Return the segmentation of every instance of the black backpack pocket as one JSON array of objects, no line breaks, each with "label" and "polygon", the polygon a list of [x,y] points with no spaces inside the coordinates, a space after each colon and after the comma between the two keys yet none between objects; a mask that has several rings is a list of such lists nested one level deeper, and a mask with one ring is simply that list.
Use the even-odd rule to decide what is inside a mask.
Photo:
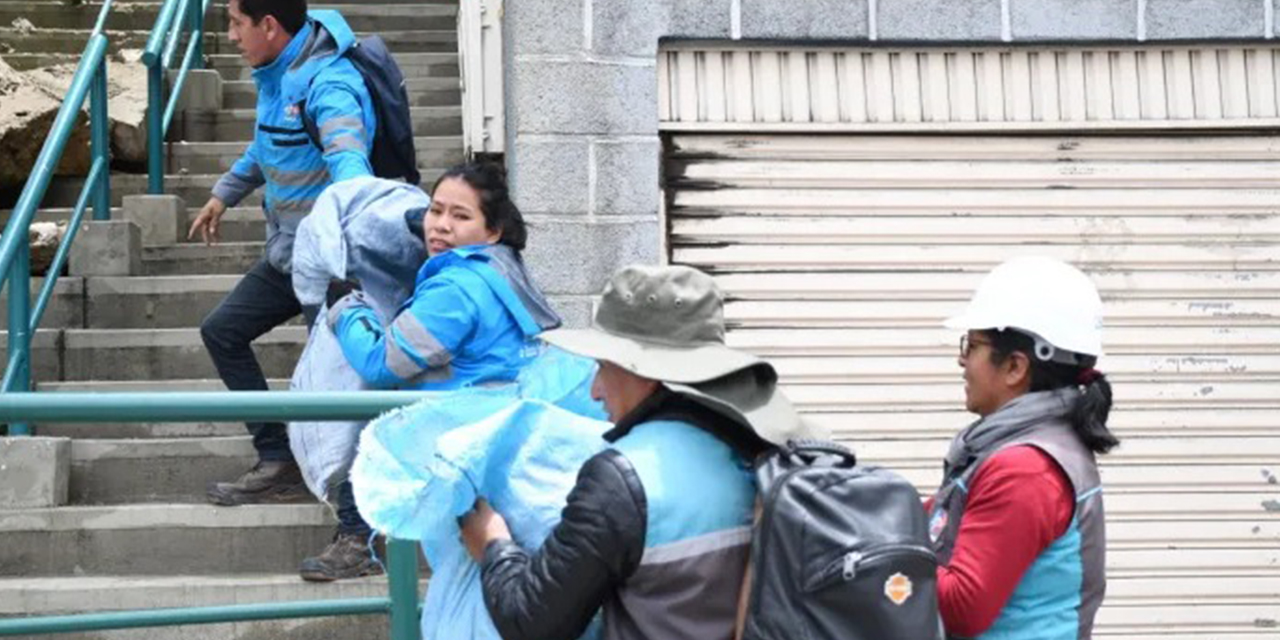
[{"label": "black backpack pocket", "polygon": [[[802,584],[811,638],[849,638],[853,640],[918,640],[936,637],[938,622],[935,584],[937,562],[933,551],[923,546],[905,544],[882,544],[847,549],[812,568]],[[850,619],[858,621],[856,637],[849,635]]]}]

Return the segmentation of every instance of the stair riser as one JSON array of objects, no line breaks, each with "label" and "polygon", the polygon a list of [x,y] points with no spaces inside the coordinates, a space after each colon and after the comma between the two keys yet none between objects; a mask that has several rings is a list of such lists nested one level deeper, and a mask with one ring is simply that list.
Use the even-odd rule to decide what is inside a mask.
[{"label": "stair riser", "polygon": [[181,256],[162,256],[145,259],[143,263],[144,275],[157,276],[190,275],[194,276],[215,274],[230,275],[243,275],[261,258],[261,248],[241,252],[222,253],[196,258]]},{"label": "stair riser", "polygon": [[[89,31],[50,32],[37,30],[29,33],[21,33],[12,29],[7,29],[10,23],[0,23],[0,51],[4,51],[7,46],[12,52],[26,54],[59,54],[78,55],[83,53],[88,39]],[[108,51],[113,53],[121,49],[141,49],[145,47],[150,32],[140,31],[118,31],[108,34]],[[18,68],[9,55],[5,55],[6,63]],[[210,37],[205,41],[212,43],[214,38]]]},{"label": "stair riser", "polygon": [[[358,33],[376,33],[381,31],[444,30],[456,28],[456,17],[438,5],[430,10],[417,13],[407,6],[378,15],[374,6],[355,12],[347,12],[344,17],[351,28]],[[26,18],[38,29],[92,29],[98,18],[98,6],[73,6],[49,3],[23,5],[5,3],[0,5],[0,24],[9,25],[17,18]],[[148,31],[154,26],[160,4],[137,5],[139,10],[130,11],[112,10],[107,17],[106,26],[107,31]],[[210,11],[205,22],[205,29],[212,33],[225,33],[227,27],[225,11]]]},{"label": "stair riser", "polygon": [[4,533],[5,544],[0,546],[0,575],[107,575],[112,574],[157,575],[295,572],[303,559],[322,550],[332,537],[335,525],[309,525],[212,528],[188,527],[181,524],[162,524],[147,529],[84,529],[76,531],[19,531]]},{"label": "stair riser", "polygon": [[207,484],[219,481],[228,481],[238,477],[254,464],[257,456],[249,455],[239,457],[210,455],[205,457],[145,458],[122,458],[74,461],[71,467],[69,497],[71,504],[117,504],[159,502],[182,503],[204,503]]},{"label": "stair riser", "polygon": [[[336,638],[358,638],[362,640],[386,640],[389,636],[389,618],[385,615],[364,615],[247,622],[148,628],[110,631],[98,631],[79,633],[65,633],[54,636],[14,636],[15,640],[47,640],[52,637],[61,640],[311,640],[332,640]],[[79,610],[65,613],[81,613]]]},{"label": "stair riser", "polygon": [[[45,328],[82,327],[84,322],[84,302],[81,294],[77,292],[72,294],[63,294],[55,293],[49,302],[44,313],[39,326]],[[31,284],[32,293],[31,298],[31,306],[35,304],[42,282],[34,279]],[[8,313],[0,313],[0,330],[8,330]],[[8,295],[7,291],[0,298],[0,308],[8,310]]]},{"label": "stair riser", "polygon": [[186,293],[92,293],[87,300],[87,316],[89,320],[89,328],[167,328],[198,327],[203,320],[225,297],[228,291],[197,291]]},{"label": "stair riser", "polygon": [[[240,140],[247,141],[252,139],[255,121],[252,117],[215,113],[208,114],[189,114],[185,120],[182,139],[194,142],[205,141],[209,142],[218,141],[227,142]],[[413,132],[415,136],[454,136],[462,134],[462,120],[459,114],[442,115],[424,114],[412,117]]]},{"label": "stair riser", "polygon": [[[382,30],[375,32],[357,32],[357,37],[364,37],[375,33],[383,39],[393,54],[410,53],[449,53],[458,51],[456,26],[452,24],[445,29],[428,31],[398,31]],[[206,49],[206,54],[239,54],[236,44],[231,43],[225,32],[220,31],[215,35],[210,35]]]},{"label": "stair riser", "polygon": [[[435,89],[415,88],[415,82],[421,87],[426,84],[420,80],[407,80],[407,91],[411,107],[452,106],[460,104],[461,100],[460,89]],[[230,109],[248,109],[255,108],[257,103],[257,93],[255,87],[248,83],[236,82],[223,84],[223,107]],[[440,84],[433,79],[434,84]]]},{"label": "stair riser", "polygon": [[[459,78],[459,68],[457,62],[425,62],[419,63],[397,61],[405,80],[416,79],[439,78]],[[214,64],[212,68],[218,71],[224,81],[252,81],[252,69],[243,64],[240,59],[229,60],[221,57]]]},{"label": "stair riser", "polygon": [[[33,344],[30,355],[32,367],[31,376],[34,381],[51,380],[61,380],[63,371],[60,346],[52,344]],[[0,337],[0,362],[8,363],[8,355],[7,337]]]},{"label": "stair riser", "polygon": [[[182,176],[171,175],[165,177],[165,193],[181,197],[189,206],[199,207],[209,199],[211,189],[218,179],[218,174]],[[55,177],[41,206],[45,208],[73,207],[83,184],[83,178],[59,178]],[[146,175],[115,174],[112,183],[111,198],[113,207],[120,207],[126,195],[147,194]],[[239,203],[240,207],[261,207],[261,190],[257,190]],[[442,170],[422,171],[422,185],[430,186],[440,174]],[[460,125],[458,131],[441,133],[418,133],[419,136],[446,135],[460,135]]]},{"label": "stair riser", "polygon": [[[240,157],[239,153],[222,155],[195,153],[170,154],[169,161],[169,173],[186,172],[192,174],[220,174],[230,169],[231,165]],[[461,146],[450,145],[437,145],[417,146],[417,166],[421,169],[438,168],[446,168],[462,161],[465,156]]]},{"label": "stair riser", "polygon": [[36,424],[35,429],[36,433],[43,436],[83,439],[128,439],[241,436],[247,432],[243,423],[205,423],[58,423]]},{"label": "stair riser", "polygon": [[[125,348],[93,347],[67,348],[65,355],[65,380],[126,380],[216,378],[217,374],[209,355],[202,343],[182,346],[133,347]],[[254,349],[266,377],[290,377],[302,351],[302,343],[287,343],[270,342],[255,344]]]}]

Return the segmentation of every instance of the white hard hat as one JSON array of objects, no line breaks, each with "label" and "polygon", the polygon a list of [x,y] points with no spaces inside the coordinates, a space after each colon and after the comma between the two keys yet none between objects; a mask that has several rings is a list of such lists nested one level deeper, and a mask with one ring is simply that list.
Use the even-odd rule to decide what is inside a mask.
[{"label": "white hard hat", "polygon": [[1094,357],[1102,357],[1102,302],[1093,281],[1075,267],[1056,259],[1040,256],[1025,256],[1011,259],[999,265],[984,278],[963,314],[947,319],[944,324],[948,328],[961,330],[1014,329],[1030,334],[1037,342],[1037,355],[1040,359],[1073,362],[1074,358],[1054,352],[1063,351]]}]

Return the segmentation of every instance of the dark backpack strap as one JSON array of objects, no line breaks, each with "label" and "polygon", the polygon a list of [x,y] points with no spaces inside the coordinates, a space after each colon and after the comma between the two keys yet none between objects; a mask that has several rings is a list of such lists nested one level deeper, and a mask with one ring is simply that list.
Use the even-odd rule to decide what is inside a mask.
[{"label": "dark backpack strap", "polygon": [[309,115],[306,108],[307,104],[306,97],[297,104],[303,127],[305,131],[315,147],[323,153],[323,146],[317,124]]}]

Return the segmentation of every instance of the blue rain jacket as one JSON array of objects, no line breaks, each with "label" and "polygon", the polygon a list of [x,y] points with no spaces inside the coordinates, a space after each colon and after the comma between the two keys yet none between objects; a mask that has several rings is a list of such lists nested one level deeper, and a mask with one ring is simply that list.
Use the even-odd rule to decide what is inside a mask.
[{"label": "blue rain jacket", "polygon": [[365,381],[375,387],[423,390],[449,390],[479,384],[514,381],[519,370],[540,350],[536,335],[560,325],[560,320],[531,280],[517,254],[505,244],[462,246],[429,259],[419,271],[413,297],[405,303],[389,326],[384,329],[375,311],[364,303],[361,295],[349,295],[328,311],[346,359]]},{"label": "blue rain jacket", "polygon": [[[419,540],[434,573],[424,601],[421,626],[423,640],[501,640],[485,606],[479,566],[472,561],[460,539],[457,518],[471,509],[477,496],[485,496],[504,517],[516,542],[526,549],[537,550],[557,523],[582,463],[607,445],[601,434],[611,427],[600,404],[589,398],[596,362],[552,348],[544,352],[519,373],[516,383],[494,388],[468,388],[445,393],[374,420],[363,433],[351,475],[357,504],[364,518],[375,528],[394,537]],[[584,638],[599,638],[599,624],[590,627]]]},{"label": "blue rain jacket", "polygon": [[[309,11],[307,22],[275,61],[251,72],[258,89],[254,138],[244,154],[214,186],[213,195],[232,207],[259,186],[266,185],[263,204],[268,223],[266,257],[273,266],[287,274],[291,269],[293,237],[300,220],[310,212],[321,192],[330,184],[373,173],[368,157],[376,127],[376,116],[371,97],[358,70],[342,55],[356,43],[355,35],[339,13],[331,10]],[[299,106],[305,99],[305,108],[318,127],[323,150],[315,148],[303,126]]]}]

